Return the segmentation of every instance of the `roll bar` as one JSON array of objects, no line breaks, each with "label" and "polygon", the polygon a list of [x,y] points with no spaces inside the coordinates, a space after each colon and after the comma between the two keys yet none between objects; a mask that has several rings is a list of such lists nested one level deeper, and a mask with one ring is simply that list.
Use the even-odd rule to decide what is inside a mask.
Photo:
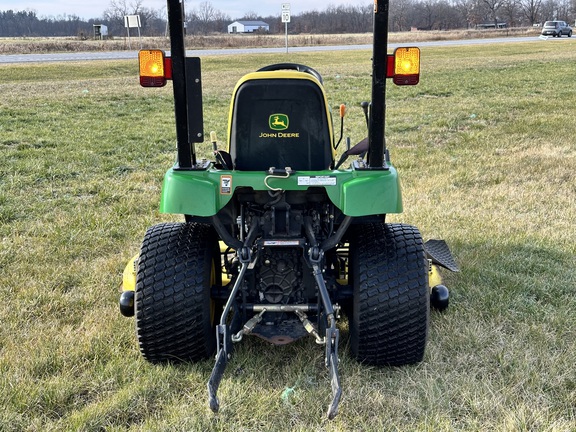
[{"label": "roll bar", "polygon": [[[197,163],[194,142],[203,142],[202,120],[198,123],[198,118],[202,119],[202,110],[197,94],[191,97],[191,90],[186,88],[200,79],[191,80],[187,75],[187,63],[185,51],[184,37],[183,6],[181,0],[167,0],[168,21],[170,30],[172,70],[178,152],[178,168],[183,169],[194,169]],[[368,164],[370,169],[382,169],[385,164],[386,145],[384,132],[385,128],[385,111],[386,107],[385,96],[388,61],[387,46],[389,7],[389,0],[374,0],[373,41],[372,70],[372,91],[369,118],[369,139]],[[196,131],[191,131],[191,124],[196,124]],[[192,109],[191,101],[196,108]]]}]

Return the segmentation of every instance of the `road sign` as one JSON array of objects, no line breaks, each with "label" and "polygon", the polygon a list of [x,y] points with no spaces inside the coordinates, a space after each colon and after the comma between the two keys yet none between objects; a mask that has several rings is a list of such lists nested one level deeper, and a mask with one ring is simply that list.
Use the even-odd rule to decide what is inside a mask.
[{"label": "road sign", "polygon": [[285,25],[285,35],[286,49],[286,53],[288,53],[288,22],[289,24],[291,20],[290,9],[290,3],[282,3],[282,9],[281,14],[282,20],[281,20]]}]

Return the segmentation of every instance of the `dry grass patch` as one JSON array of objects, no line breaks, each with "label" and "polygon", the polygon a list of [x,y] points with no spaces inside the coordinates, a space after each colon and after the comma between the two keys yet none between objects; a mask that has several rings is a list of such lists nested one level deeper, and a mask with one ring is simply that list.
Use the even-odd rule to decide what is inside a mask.
[{"label": "dry grass patch", "polygon": [[[81,40],[77,38],[67,37],[47,38],[0,38],[0,54],[31,54],[61,52],[79,52],[129,50],[161,48],[169,49],[169,40],[164,37],[156,37],[132,38],[130,42],[125,38],[115,38],[107,40]],[[198,49],[284,47],[286,42],[284,34],[212,34],[186,36],[186,49]],[[536,36],[540,34],[538,29],[530,27],[492,30],[419,31],[390,33],[389,41],[393,43],[485,38],[503,37]],[[372,33],[352,34],[303,34],[289,35],[289,46],[368,45],[372,43]]]}]

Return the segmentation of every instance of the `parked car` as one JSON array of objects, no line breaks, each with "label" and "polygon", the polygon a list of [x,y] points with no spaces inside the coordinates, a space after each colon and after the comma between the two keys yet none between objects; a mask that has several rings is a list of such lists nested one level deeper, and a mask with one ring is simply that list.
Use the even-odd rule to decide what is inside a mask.
[{"label": "parked car", "polygon": [[566,35],[571,38],[572,32],[572,28],[564,21],[560,21],[557,20],[553,21],[545,21],[541,34],[545,36],[561,37],[562,35]]}]

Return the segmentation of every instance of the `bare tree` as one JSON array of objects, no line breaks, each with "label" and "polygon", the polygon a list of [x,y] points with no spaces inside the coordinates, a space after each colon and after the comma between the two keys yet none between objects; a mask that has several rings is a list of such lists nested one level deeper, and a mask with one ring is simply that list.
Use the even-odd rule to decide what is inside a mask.
[{"label": "bare tree", "polygon": [[242,16],[241,20],[255,21],[260,19],[261,17],[254,11],[250,10],[250,11],[245,12],[243,18]]},{"label": "bare tree", "polygon": [[520,7],[524,16],[528,21],[532,25],[541,21],[542,17],[541,16],[541,10],[542,0],[520,0]]},{"label": "bare tree", "polygon": [[507,0],[482,0],[482,2],[487,9],[488,9],[490,18],[492,19],[494,23],[496,28],[498,27],[498,13],[501,8],[502,8],[506,1]]},{"label": "bare tree", "polygon": [[200,3],[197,9],[195,10],[196,20],[198,26],[198,30],[202,33],[208,33],[210,29],[210,22],[216,18],[216,10],[210,2],[205,1]]},{"label": "bare tree", "polygon": [[409,30],[411,26],[410,22],[410,17],[414,16],[414,0],[391,0],[390,5],[390,29],[393,31],[405,31]]},{"label": "bare tree", "polygon": [[194,33],[206,34],[217,31],[218,32],[224,31],[226,22],[230,21],[230,17],[214,7],[210,2],[206,1],[199,4],[198,8],[194,9],[185,16],[191,25],[191,32]]},{"label": "bare tree", "polygon": [[108,7],[103,14],[103,18],[108,22],[110,27],[109,32],[122,35],[124,27],[124,17],[127,15],[138,15],[141,11],[143,0],[111,0]]},{"label": "bare tree", "polygon": [[134,15],[139,14],[142,8],[143,0],[111,0],[108,8],[104,12],[104,19],[119,19],[123,20],[123,17],[127,15]]},{"label": "bare tree", "polygon": [[461,17],[462,21],[466,23],[466,28],[470,28],[474,26],[477,22],[475,18],[476,0],[453,0],[453,6]]},{"label": "bare tree", "polygon": [[502,14],[507,23],[509,27],[514,27],[519,23],[521,19],[520,6],[520,0],[507,0],[502,7]]},{"label": "bare tree", "polygon": [[436,28],[436,25],[440,16],[440,12],[438,6],[437,8],[439,2],[434,0],[424,0],[418,4],[416,9],[419,19],[417,27],[427,30],[431,30]]},{"label": "bare tree", "polygon": [[570,12],[571,8],[570,0],[558,0],[557,3],[557,18],[562,20],[569,21]]},{"label": "bare tree", "polygon": [[459,18],[458,13],[448,2],[447,0],[442,0],[437,3],[438,15],[436,29],[443,30],[448,30],[456,28],[461,28],[462,24]]},{"label": "bare tree", "polygon": [[[573,22],[576,17],[576,0],[390,0],[390,31],[408,31],[412,26],[425,30],[468,28],[490,21],[496,23],[505,21],[511,26],[536,24],[546,20],[557,19]],[[140,15],[143,34],[154,35],[164,34],[166,30],[166,6],[157,10],[143,7],[144,0],[109,0],[109,5],[100,17],[86,21],[74,16],[45,17],[39,18],[33,10],[0,12],[0,36],[52,36],[87,35],[93,33],[93,24],[106,24],[111,35],[125,35],[124,15]],[[293,33],[328,33],[369,32],[372,28],[373,4],[368,0],[363,0],[351,5],[328,6],[323,11],[313,10],[295,15],[289,31]],[[211,5],[210,0],[199,0],[198,6],[187,11],[188,30],[192,33],[206,34],[213,32],[225,32],[231,18]],[[247,11],[241,19],[265,21],[270,25],[270,33],[283,32],[285,27],[278,16],[263,17],[252,11]]]}]

